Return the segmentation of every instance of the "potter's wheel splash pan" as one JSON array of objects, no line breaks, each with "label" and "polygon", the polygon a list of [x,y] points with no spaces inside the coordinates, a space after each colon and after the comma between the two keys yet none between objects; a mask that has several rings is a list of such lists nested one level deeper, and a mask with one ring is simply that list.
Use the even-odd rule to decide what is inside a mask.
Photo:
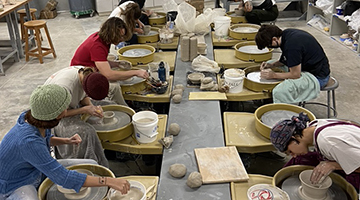
[{"label": "potter's wheel splash pan", "polygon": [[[154,59],[155,48],[149,45],[141,44],[133,44],[135,45],[131,45],[120,48],[117,52],[119,57],[119,60],[124,60],[128,61],[132,63],[132,65],[137,65],[146,64],[152,62]],[[148,52],[150,53],[139,56],[130,55],[126,55],[126,51],[127,52],[134,50],[138,50],[141,49],[144,51]],[[125,52],[125,56],[124,54]]]},{"label": "potter's wheel splash pan", "polygon": [[[314,169],[315,168],[311,166],[299,165],[295,165],[287,167],[281,169],[275,174],[273,179],[272,184],[281,188],[284,184],[283,183],[289,178],[295,175],[298,176],[302,171],[310,169]],[[338,198],[335,200],[347,200],[345,199],[353,200],[358,200],[357,197],[357,193],[355,188],[342,177],[336,173],[332,173],[328,176],[330,176],[333,182],[333,186],[334,184],[338,187],[345,193],[347,198]],[[291,193],[287,192],[290,196],[291,200],[296,200],[298,199],[293,199]],[[296,191],[298,188],[297,186]]]}]

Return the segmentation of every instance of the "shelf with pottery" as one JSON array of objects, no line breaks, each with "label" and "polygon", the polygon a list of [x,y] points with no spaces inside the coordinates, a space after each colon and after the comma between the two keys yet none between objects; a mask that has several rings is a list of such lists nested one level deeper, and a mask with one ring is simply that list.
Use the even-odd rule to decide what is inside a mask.
[{"label": "shelf with pottery", "polygon": [[[272,98],[272,96],[271,92],[257,92],[250,90],[245,87],[243,87],[243,89],[241,92],[237,93],[226,93],[227,101],[245,101],[256,100]],[[223,85],[224,79],[219,77],[221,76],[219,74],[217,77],[219,87]]]},{"label": "shelf with pottery", "polygon": [[139,84],[135,84],[131,86],[121,86],[124,99],[127,100],[138,101],[142,102],[155,103],[166,103],[170,102],[171,90],[173,83],[173,77],[172,74],[169,78],[168,83],[169,84],[167,90],[164,94],[155,94],[154,92],[146,93],[146,91],[143,95],[143,92],[146,88],[146,83],[143,82]]},{"label": "shelf with pottery", "polygon": [[141,183],[145,186],[147,194],[146,195],[146,200],[155,200],[157,195],[156,195],[158,187],[159,177],[157,176],[127,176],[123,177],[119,177],[119,178],[128,180],[137,181]]},{"label": "shelf with pottery", "polygon": [[173,50],[177,50],[179,42],[179,37],[174,37],[172,43],[163,43],[159,42],[151,43],[145,43],[148,45],[155,47],[156,49]]},{"label": "shelf with pottery", "polygon": [[[169,65],[170,71],[174,71],[175,67],[176,53],[178,52],[174,51],[164,51],[162,52],[158,52],[154,53],[154,57],[152,62],[159,62],[163,61],[168,63]],[[148,64],[143,64],[145,65],[136,65],[136,68],[139,68],[147,70],[148,68]],[[149,45],[148,43],[147,45]]]},{"label": "shelf with pottery", "polygon": [[244,41],[245,40],[240,40],[229,37],[230,36],[222,37],[216,36],[214,30],[211,34],[212,36],[212,40],[213,46],[224,47],[231,47],[240,42]]},{"label": "shelf with pottery", "polygon": [[127,153],[138,154],[155,155],[159,155],[163,153],[163,146],[157,141],[160,139],[164,137],[165,137],[166,127],[168,116],[163,114],[159,114],[158,117],[158,133],[157,137],[154,142],[148,143],[139,143],[136,139],[134,135],[134,134],[120,141],[111,142],[107,141],[102,141],[102,145],[104,149],[121,152]]}]

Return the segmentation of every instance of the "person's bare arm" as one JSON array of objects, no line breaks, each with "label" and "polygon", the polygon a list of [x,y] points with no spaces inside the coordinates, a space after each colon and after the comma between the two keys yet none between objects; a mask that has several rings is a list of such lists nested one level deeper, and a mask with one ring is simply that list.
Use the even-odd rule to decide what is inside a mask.
[{"label": "person's bare arm", "polygon": [[134,76],[137,76],[142,78],[146,78],[150,75],[144,70],[136,70],[120,71],[112,70],[108,61],[102,61],[100,62],[95,62],[95,64],[100,73],[104,75],[109,81],[114,81],[125,80],[130,78]]},{"label": "person's bare arm", "polygon": [[68,109],[65,117],[68,117],[80,114],[88,114],[93,116],[102,117],[103,117],[102,112],[102,111],[101,107],[94,106],[91,102],[89,97],[85,97],[80,103],[81,105],[85,105],[79,108],[73,109]]},{"label": "person's bare arm", "polygon": [[83,185],[83,187],[91,187],[108,186],[119,191],[123,194],[125,194],[129,191],[130,187],[130,185],[128,181],[124,179],[115,178],[109,177],[101,177],[87,176],[87,177]]},{"label": "person's bare arm", "polygon": [[261,78],[268,79],[297,79],[301,77],[301,64],[298,65],[293,67],[289,67],[289,72],[283,73],[278,73],[274,72],[270,69],[266,69],[261,71]]}]

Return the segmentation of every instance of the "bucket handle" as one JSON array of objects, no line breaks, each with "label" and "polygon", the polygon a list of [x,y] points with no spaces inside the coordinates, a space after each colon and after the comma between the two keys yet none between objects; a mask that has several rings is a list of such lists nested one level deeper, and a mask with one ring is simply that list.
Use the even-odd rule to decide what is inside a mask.
[{"label": "bucket handle", "polygon": [[150,139],[151,138],[152,138],[158,134],[158,132],[156,132],[150,136],[146,135],[139,131],[138,133],[139,133],[144,136],[145,136]]}]

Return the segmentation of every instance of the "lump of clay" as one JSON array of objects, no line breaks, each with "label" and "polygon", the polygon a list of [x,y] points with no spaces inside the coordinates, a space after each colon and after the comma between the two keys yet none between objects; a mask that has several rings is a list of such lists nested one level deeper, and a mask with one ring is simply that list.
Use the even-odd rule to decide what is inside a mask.
[{"label": "lump of clay", "polygon": [[178,85],[175,85],[174,90],[179,89],[183,90],[183,92],[185,88],[184,85],[180,84],[176,84]]},{"label": "lump of clay", "polygon": [[203,84],[207,84],[213,81],[214,80],[210,77],[206,77],[202,79],[201,82]]},{"label": "lump of clay", "polygon": [[202,184],[202,177],[200,173],[198,172],[192,172],[189,176],[186,183],[190,188],[196,188],[201,186]]},{"label": "lump of clay", "polygon": [[173,142],[173,135],[170,135],[170,136],[159,139],[158,142],[164,146],[165,148],[169,148]]},{"label": "lump of clay", "polygon": [[211,90],[214,86],[215,85],[213,80],[212,82],[211,80],[211,82],[204,84],[206,83],[201,83],[200,90]]},{"label": "lump of clay", "polygon": [[176,123],[171,123],[168,129],[168,133],[171,135],[176,135],[174,136],[178,135],[181,129],[179,125]]},{"label": "lump of clay", "polygon": [[172,101],[177,104],[181,102],[182,98],[182,96],[178,94],[177,94],[172,97]]},{"label": "lump of clay", "polygon": [[171,94],[173,96],[179,94],[181,97],[183,93],[183,90],[181,89],[174,89]]},{"label": "lump of clay", "polygon": [[184,176],[185,176],[185,175],[187,171],[187,169],[185,165],[183,164],[174,164],[169,167],[169,174],[174,177],[176,178],[180,178]]}]

